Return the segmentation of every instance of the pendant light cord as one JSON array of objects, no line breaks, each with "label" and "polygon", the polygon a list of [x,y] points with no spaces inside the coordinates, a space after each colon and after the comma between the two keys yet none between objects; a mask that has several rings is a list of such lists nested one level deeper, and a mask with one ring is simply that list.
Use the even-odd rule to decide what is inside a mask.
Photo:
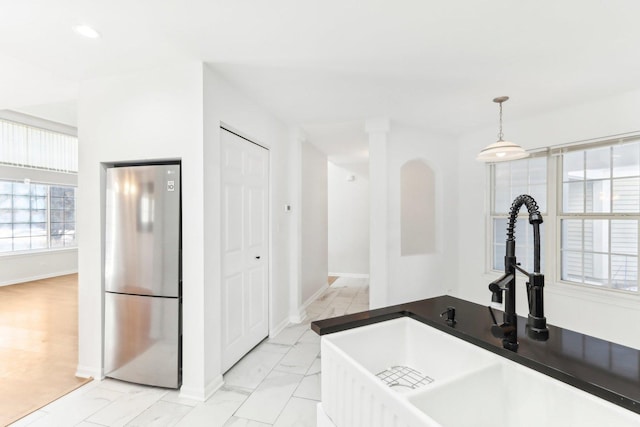
[{"label": "pendant light cord", "polygon": [[502,142],[503,140],[502,120],[503,113],[502,106],[502,102],[499,102],[499,125],[498,142]]}]

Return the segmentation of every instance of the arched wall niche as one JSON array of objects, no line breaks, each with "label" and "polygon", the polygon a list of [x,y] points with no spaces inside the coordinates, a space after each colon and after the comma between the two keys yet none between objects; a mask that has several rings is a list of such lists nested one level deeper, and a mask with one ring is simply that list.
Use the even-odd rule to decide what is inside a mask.
[{"label": "arched wall niche", "polygon": [[436,249],[435,216],[435,175],[430,166],[420,159],[412,159],[403,164],[400,170],[401,228],[401,256],[407,256],[434,253]]}]

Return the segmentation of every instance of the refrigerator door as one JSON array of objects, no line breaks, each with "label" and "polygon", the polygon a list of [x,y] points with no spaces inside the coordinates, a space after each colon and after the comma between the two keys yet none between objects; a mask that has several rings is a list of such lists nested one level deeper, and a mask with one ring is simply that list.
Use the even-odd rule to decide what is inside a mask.
[{"label": "refrigerator door", "polygon": [[107,168],[106,197],[105,256],[105,291],[143,295],[151,295],[175,297],[179,296],[180,207],[180,166],[177,164],[122,167]]},{"label": "refrigerator door", "polygon": [[141,384],[172,388],[178,388],[180,383],[179,360],[180,337],[179,332],[179,299],[105,293],[105,376]]}]

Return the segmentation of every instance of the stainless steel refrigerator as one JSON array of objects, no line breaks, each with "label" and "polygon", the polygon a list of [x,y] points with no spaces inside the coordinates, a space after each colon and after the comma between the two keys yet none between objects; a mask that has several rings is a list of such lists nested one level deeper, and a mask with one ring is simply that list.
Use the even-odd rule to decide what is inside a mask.
[{"label": "stainless steel refrigerator", "polygon": [[106,177],[105,256],[105,305],[104,364],[105,376],[136,383],[177,389],[181,384],[181,307],[180,164],[162,164],[112,167],[107,169]]}]

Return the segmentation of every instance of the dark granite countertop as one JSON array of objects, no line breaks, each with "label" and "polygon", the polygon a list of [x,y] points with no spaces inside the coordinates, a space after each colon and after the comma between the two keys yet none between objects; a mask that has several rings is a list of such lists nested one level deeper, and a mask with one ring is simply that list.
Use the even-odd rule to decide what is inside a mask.
[{"label": "dark granite countertop", "polygon": [[[549,325],[549,340],[544,342],[531,340],[525,333],[526,318],[518,317],[518,331],[519,349],[514,352],[503,348],[500,339],[494,337],[490,330],[492,323],[487,307],[450,296],[442,296],[313,322],[310,328],[320,335],[328,334],[404,316],[410,317],[521,364],[630,410],[640,414],[640,351],[635,349],[565,329]],[[450,327],[440,315],[449,305],[456,308],[456,324]],[[503,314],[496,310],[496,316],[500,322]]]}]

